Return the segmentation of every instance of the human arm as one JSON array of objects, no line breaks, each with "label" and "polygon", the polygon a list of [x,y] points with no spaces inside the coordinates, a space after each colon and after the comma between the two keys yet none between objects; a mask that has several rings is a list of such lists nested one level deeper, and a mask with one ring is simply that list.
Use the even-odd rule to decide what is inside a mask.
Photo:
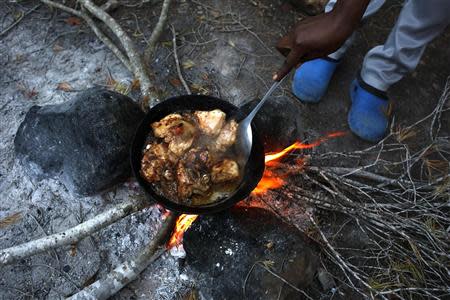
[{"label": "human arm", "polygon": [[305,61],[325,56],[337,50],[353,32],[358,27],[370,0],[338,0],[332,11],[320,15],[308,18],[297,23],[288,34],[281,38],[277,45],[277,49],[286,57],[285,63],[283,65],[273,77],[274,80],[281,80],[293,68]]}]

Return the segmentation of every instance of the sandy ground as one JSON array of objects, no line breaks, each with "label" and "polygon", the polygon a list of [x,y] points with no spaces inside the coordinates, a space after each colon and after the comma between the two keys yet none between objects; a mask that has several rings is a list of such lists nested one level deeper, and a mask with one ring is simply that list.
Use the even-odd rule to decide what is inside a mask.
[{"label": "sandy ground", "polygon": [[[109,75],[128,85],[133,78],[114,56],[95,37],[86,26],[67,24],[68,15],[41,6],[0,39],[0,219],[17,212],[23,217],[15,224],[0,229],[0,248],[5,248],[71,227],[93,216],[132,195],[141,193],[133,179],[110,192],[92,197],[80,198],[72,195],[56,180],[33,181],[14,159],[13,141],[16,130],[31,106],[59,103],[74,96],[77,91],[96,85],[105,85]],[[301,13],[281,10],[280,1],[235,1],[215,0],[193,2],[180,0],[175,2],[171,10],[170,20],[179,34],[179,54],[182,62],[192,65],[183,71],[186,79],[195,92],[204,92],[240,104],[262,95],[269,84],[272,72],[283,61],[273,48],[277,39],[297,19],[302,17]],[[153,236],[160,220],[159,211],[154,207],[125,219],[78,244],[75,249],[68,247],[33,257],[2,269],[0,281],[0,299],[34,298],[53,299],[74,293],[92,278],[101,277],[122,260],[132,257]],[[320,104],[309,106],[300,103],[291,95],[288,82],[275,96],[273,101],[286,102],[297,111],[302,124],[301,136],[317,137],[329,131],[347,130],[346,119],[349,104],[348,87],[360,66],[365,52],[385,39],[400,8],[397,2],[388,4],[360,30],[356,41],[338,70],[327,95]],[[429,46],[417,70],[392,88],[389,95],[395,100],[394,115],[400,124],[410,124],[429,113],[438,99],[450,70],[450,32],[448,30]],[[145,271],[139,280],[119,293],[116,299],[171,299],[179,296],[192,281],[181,275],[177,260],[166,254]],[[147,2],[142,7],[122,8],[112,13],[136,40],[139,47],[144,48],[160,7]],[[163,96],[168,97],[184,93],[181,85],[168,83],[177,77],[170,43],[171,35],[168,29],[163,36],[152,64],[154,78]],[[22,1],[18,4],[1,1],[0,6],[0,28],[6,28],[18,10],[26,11],[36,5],[36,1]],[[346,151],[369,146],[350,134],[344,138],[326,143],[316,151]],[[60,82],[68,82],[75,91],[67,92],[56,89]]]}]

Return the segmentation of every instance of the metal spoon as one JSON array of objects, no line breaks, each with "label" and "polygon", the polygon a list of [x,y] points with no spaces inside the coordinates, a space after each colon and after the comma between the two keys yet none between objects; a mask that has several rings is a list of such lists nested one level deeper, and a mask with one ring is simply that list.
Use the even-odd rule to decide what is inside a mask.
[{"label": "metal spoon", "polygon": [[239,126],[238,128],[236,144],[238,149],[238,154],[240,158],[241,162],[246,163],[251,152],[252,144],[252,134],[251,123],[253,119],[265,102],[278,87],[282,82],[285,79],[283,78],[279,81],[274,82],[270,88],[263,97],[260,101],[246,117],[239,122]]}]

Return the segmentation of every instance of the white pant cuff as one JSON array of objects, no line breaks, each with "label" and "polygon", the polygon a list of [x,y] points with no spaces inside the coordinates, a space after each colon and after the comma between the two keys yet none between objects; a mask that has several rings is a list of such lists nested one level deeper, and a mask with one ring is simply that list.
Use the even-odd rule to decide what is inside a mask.
[{"label": "white pant cuff", "polygon": [[391,86],[382,81],[376,76],[374,76],[365,72],[362,70],[360,74],[362,80],[367,84],[381,91],[386,92],[389,88]]}]

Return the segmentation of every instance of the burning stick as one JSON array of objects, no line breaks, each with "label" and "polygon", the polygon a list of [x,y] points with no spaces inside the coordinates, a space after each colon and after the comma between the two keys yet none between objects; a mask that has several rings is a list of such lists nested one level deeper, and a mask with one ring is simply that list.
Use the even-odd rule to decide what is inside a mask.
[{"label": "burning stick", "polygon": [[184,233],[192,224],[196,219],[197,219],[198,215],[189,215],[183,214],[177,219],[175,228],[174,228],[172,236],[167,244],[167,248],[169,249],[173,248],[173,247],[181,244],[183,239]]}]

